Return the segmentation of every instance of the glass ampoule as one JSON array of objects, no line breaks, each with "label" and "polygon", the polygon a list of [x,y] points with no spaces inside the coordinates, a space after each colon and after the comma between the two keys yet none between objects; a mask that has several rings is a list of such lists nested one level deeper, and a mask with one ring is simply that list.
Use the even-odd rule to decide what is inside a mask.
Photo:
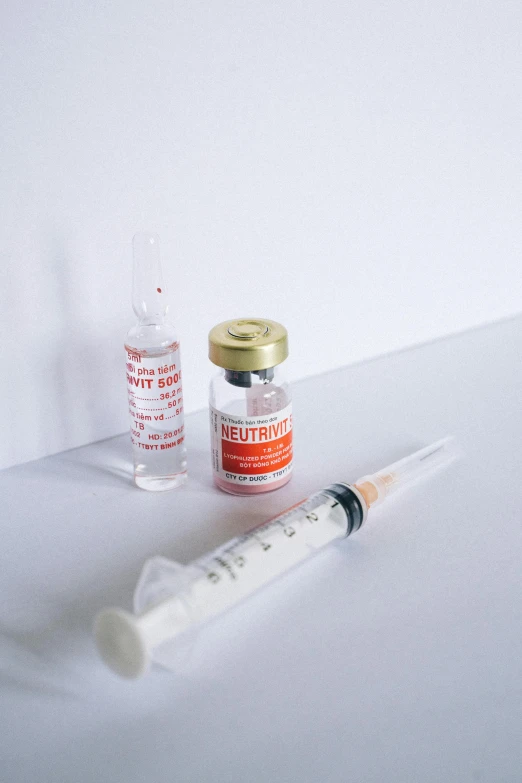
[{"label": "glass ampoule", "polygon": [[187,475],[182,382],[179,341],[175,328],[167,319],[168,305],[162,275],[158,235],[138,232],[133,239],[133,308],[139,322],[129,330],[125,343],[131,438],[134,462],[134,479],[138,487],[153,491],[171,490],[185,482]]}]

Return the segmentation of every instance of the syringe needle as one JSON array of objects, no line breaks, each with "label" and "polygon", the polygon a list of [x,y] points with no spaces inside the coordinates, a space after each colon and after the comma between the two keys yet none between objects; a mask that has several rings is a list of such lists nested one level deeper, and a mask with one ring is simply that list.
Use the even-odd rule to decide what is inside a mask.
[{"label": "syringe needle", "polygon": [[385,498],[398,489],[411,486],[427,474],[437,470],[455,460],[459,454],[453,437],[446,437],[380,470],[373,474],[364,476],[357,480],[354,485],[363,495],[369,507],[374,506],[382,502]]}]

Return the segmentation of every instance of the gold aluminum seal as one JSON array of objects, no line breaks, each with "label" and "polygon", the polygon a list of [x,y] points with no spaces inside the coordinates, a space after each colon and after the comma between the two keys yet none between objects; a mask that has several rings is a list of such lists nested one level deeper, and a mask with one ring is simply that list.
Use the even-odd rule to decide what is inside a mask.
[{"label": "gold aluminum seal", "polygon": [[288,336],[286,328],[279,323],[266,319],[246,318],[222,322],[216,326],[209,332],[209,358],[215,364],[223,368],[242,372],[266,369],[278,365],[288,357]]}]

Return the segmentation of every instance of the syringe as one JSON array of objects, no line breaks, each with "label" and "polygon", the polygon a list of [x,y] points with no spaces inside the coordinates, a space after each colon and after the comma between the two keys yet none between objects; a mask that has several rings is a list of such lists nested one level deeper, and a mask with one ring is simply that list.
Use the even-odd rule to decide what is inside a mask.
[{"label": "syringe", "polygon": [[[116,608],[105,609],[96,616],[94,631],[97,645],[102,658],[110,668],[123,677],[136,678],[145,672],[152,658],[166,665],[165,650],[178,636],[223,612],[336,539],[346,537],[359,529],[366,519],[368,510],[399,488],[414,485],[422,476],[450,463],[456,456],[453,438],[445,438],[373,474],[362,477],[352,485],[344,483],[332,484],[275,518],[230,541],[185,567],[160,559],[154,584],[145,584],[143,577],[138,584],[140,595],[134,606],[141,611],[138,615]],[[161,563],[174,570],[174,582],[161,576]],[[148,561],[143,574],[151,573],[150,565],[155,561]],[[149,600],[142,600],[148,589]]]}]

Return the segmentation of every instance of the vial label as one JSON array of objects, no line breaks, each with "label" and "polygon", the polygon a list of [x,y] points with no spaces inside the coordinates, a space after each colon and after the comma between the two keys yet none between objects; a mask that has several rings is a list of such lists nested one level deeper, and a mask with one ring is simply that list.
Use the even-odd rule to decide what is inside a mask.
[{"label": "vial label", "polygon": [[221,412],[210,406],[210,416],[213,471],[219,478],[245,486],[267,485],[279,481],[290,473],[293,467],[292,432],[292,403],[275,413],[242,417]]},{"label": "vial label", "polygon": [[184,424],[183,401],[179,347],[177,342],[168,347],[165,353],[158,356],[151,356],[125,345],[129,411],[131,419],[131,439],[134,447],[144,452],[160,452],[175,449],[184,442]]}]

